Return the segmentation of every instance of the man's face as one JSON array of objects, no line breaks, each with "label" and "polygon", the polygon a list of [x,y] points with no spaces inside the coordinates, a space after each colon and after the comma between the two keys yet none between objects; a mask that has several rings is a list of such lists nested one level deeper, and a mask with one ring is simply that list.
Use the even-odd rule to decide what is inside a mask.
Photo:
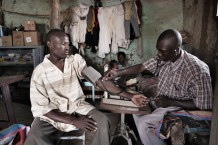
[{"label": "man's face", "polygon": [[56,36],[52,37],[51,41],[50,42],[50,53],[52,57],[61,58],[59,59],[66,58],[69,54],[69,40],[68,36],[62,35],[64,36],[60,36],[58,37]]},{"label": "man's face", "polygon": [[125,57],[123,55],[119,55],[118,57],[118,61],[120,64],[124,64],[125,62]]},{"label": "man's face", "polygon": [[167,61],[171,60],[176,57],[177,53],[176,55],[176,50],[178,46],[174,45],[176,44],[171,41],[173,40],[168,39],[164,39],[158,42],[157,43],[156,47],[158,51],[158,54],[157,55],[159,60],[166,61]]}]

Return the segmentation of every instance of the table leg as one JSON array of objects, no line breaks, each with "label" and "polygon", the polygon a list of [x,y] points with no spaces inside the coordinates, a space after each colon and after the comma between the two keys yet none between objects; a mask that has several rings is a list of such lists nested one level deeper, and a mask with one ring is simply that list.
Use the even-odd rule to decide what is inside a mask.
[{"label": "table leg", "polygon": [[[132,145],[132,141],[130,135],[131,133],[133,137],[137,142],[137,139],[135,134],[129,127],[125,122],[125,114],[123,113],[121,113],[121,121],[118,125],[114,130],[112,134],[111,141],[112,144],[113,139],[117,137],[122,136],[128,143],[128,145]],[[115,134],[117,129],[119,131],[117,132],[119,133]]]},{"label": "table leg", "polygon": [[95,106],[95,88],[93,84],[92,86],[92,100]]},{"label": "table leg", "polygon": [[16,123],[15,113],[14,112],[12,102],[11,96],[10,92],[9,87],[8,85],[1,87],[2,93],[2,97],[3,97],[6,108],[8,119],[9,117],[10,124],[12,124]]}]

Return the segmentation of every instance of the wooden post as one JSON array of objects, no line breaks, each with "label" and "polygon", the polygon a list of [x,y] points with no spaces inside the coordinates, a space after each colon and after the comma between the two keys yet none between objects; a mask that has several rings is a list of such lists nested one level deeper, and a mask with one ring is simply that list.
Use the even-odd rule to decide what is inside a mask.
[{"label": "wooden post", "polygon": [[[217,59],[216,62],[216,78],[215,89],[214,96],[213,111],[212,121],[211,125],[210,134],[210,140],[209,145],[217,145],[218,143],[218,136],[217,138],[218,130],[218,58]],[[218,52],[217,51],[217,58],[218,57]]]},{"label": "wooden post", "polygon": [[4,16],[2,8],[2,0],[0,0],[0,25],[4,26]]},{"label": "wooden post", "polygon": [[60,0],[50,0],[51,6],[50,21],[50,29],[56,28],[60,28],[59,15],[60,17]]}]

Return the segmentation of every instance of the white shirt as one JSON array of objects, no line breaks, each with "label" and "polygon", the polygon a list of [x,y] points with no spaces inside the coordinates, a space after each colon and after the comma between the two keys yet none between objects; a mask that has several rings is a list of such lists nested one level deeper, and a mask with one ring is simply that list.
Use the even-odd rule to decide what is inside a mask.
[{"label": "white shirt", "polygon": [[44,116],[43,115],[49,112],[54,109],[57,109],[68,114],[71,114],[75,112],[85,115],[94,108],[93,106],[84,101],[85,97],[82,89],[79,82],[78,78],[82,78],[81,72],[86,65],[85,60],[78,54],[74,54],[76,55],[72,55],[65,59],[64,71],[63,72],[60,70],[48,59],[49,55],[46,55],[42,63],[37,66],[34,70],[32,75],[30,89],[30,96],[32,107],[31,109],[34,117],[40,117],[40,119],[50,123],[56,128],[62,131],[68,132],[77,128],[73,125],[57,122],[56,122]]}]

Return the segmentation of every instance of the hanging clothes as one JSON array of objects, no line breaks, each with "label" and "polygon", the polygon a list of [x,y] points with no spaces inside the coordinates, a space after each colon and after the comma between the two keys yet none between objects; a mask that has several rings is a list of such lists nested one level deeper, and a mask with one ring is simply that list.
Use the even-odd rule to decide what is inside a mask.
[{"label": "hanging clothes", "polygon": [[121,3],[121,1],[119,0],[101,0],[101,3],[103,7],[108,7],[118,5],[122,4]]},{"label": "hanging clothes", "polygon": [[98,46],[99,38],[99,30],[100,30],[97,17],[98,8],[96,8],[90,7],[89,12],[87,18],[87,30],[85,44],[86,42],[86,48],[90,48],[91,46],[91,52],[97,52],[97,51],[96,47]]},{"label": "hanging clothes", "polygon": [[[137,9],[137,7],[135,3],[135,0],[131,1],[126,1],[123,3],[125,12],[125,38],[127,39],[131,39],[131,40],[135,38],[135,37],[139,37],[140,35],[139,26],[140,22],[138,18]],[[131,34],[131,28],[132,27],[134,31],[132,31],[132,33],[134,33],[135,34]],[[130,36],[135,36],[133,37]]]},{"label": "hanging clothes", "polygon": [[[98,13],[98,18],[100,27],[99,40],[99,47],[98,56],[102,58],[104,58],[106,54],[110,52],[110,48],[109,46],[111,43],[111,52],[115,54],[118,52],[118,46],[122,44],[125,40],[124,18],[124,10],[122,5],[120,4],[121,5],[117,5],[109,7],[100,7]],[[112,43],[111,41],[112,39]]]},{"label": "hanging clothes", "polygon": [[95,13],[93,7],[94,6],[90,6],[87,16],[87,30],[88,32],[92,31],[92,29],[94,26],[95,17]]},{"label": "hanging clothes", "polygon": [[89,6],[82,4],[77,5],[79,6],[72,6],[72,19],[69,29],[70,36],[72,44],[77,48],[78,48],[78,43],[83,43],[85,42],[85,38],[87,25],[87,15],[89,10]]}]

